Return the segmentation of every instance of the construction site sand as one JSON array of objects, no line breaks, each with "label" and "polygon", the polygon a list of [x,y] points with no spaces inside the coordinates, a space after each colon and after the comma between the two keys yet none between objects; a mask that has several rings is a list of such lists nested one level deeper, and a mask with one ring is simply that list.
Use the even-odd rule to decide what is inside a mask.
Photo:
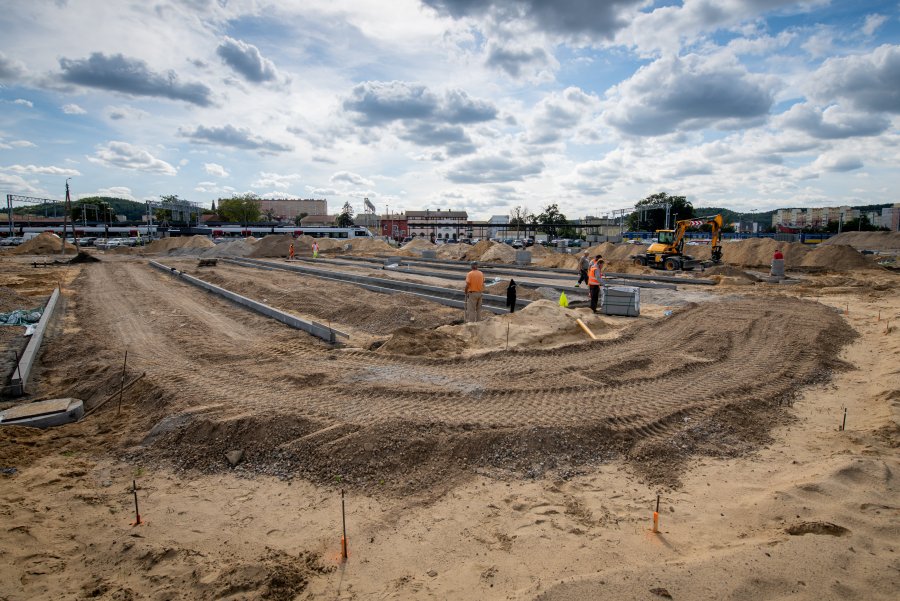
[{"label": "construction site sand", "polygon": [[395,250],[392,246],[383,240],[372,238],[358,238],[350,241],[350,253],[357,255],[373,254],[380,255],[392,254]]},{"label": "construction site sand", "polygon": [[833,236],[822,242],[821,245],[848,245],[860,250],[885,251],[895,251],[900,250],[900,232],[854,232],[850,231]]},{"label": "construction site sand", "polygon": [[435,250],[435,245],[429,241],[422,238],[415,238],[408,242],[401,247],[401,251],[414,251],[431,250]]},{"label": "construction site sand", "polygon": [[195,251],[199,252],[205,249],[214,247],[215,245],[207,236],[197,235],[192,236],[185,236],[169,237],[156,240],[151,243],[144,248],[144,252],[156,254],[174,254],[178,251],[186,250],[191,252]]},{"label": "construction site sand", "polygon": [[[518,445],[485,448],[478,422],[431,431],[441,438],[431,481],[457,476],[461,459],[483,448],[486,461],[466,464],[468,477],[443,495],[436,486],[412,497],[396,497],[390,491],[414,489],[435,448],[408,426],[363,443],[351,427],[313,430],[311,460],[356,444],[375,457],[370,488],[361,488],[336,460],[323,487],[299,478],[254,478],[257,459],[209,476],[171,471],[153,455],[178,429],[188,463],[197,462],[193,445],[218,455],[245,436],[247,453],[257,454],[259,441],[278,450],[269,456],[269,473],[279,474],[298,445],[282,446],[287,426],[303,437],[304,428],[290,418],[296,409],[260,422],[259,413],[273,408],[268,399],[315,401],[319,391],[340,396],[342,376],[354,376],[357,386],[372,384],[372,376],[390,377],[393,363],[363,362],[370,354],[348,353],[352,367],[322,344],[298,354],[297,338],[182,285],[167,294],[154,283],[167,276],[123,264],[90,266],[91,278],[70,291],[74,307],[64,320],[69,332],[49,346],[41,368],[41,393],[77,390],[85,399],[116,391],[121,365],[120,341],[129,343],[147,378],[125,394],[122,411],[104,409],[82,423],[48,431],[0,428],[0,465],[19,468],[0,488],[5,536],[0,538],[0,595],[13,600],[36,598],[157,598],[181,591],[193,598],[274,598],[354,596],[358,598],[607,599],[674,599],[895,598],[896,492],[891,474],[898,472],[896,363],[900,350],[896,328],[885,336],[872,304],[852,295],[829,299],[834,306],[854,302],[849,318],[808,309],[817,303],[800,302],[801,316],[780,307],[783,296],[762,297],[737,311],[678,313],[676,322],[661,322],[653,336],[673,326],[681,336],[660,338],[659,344],[689,357],[694,376],[687,388],[699,399],[710,388],[731,397],[731,379],[716,380],[702,360],[748,337],[755,356],[781,353],[785,347],[774,332],[755,337],[754,328],[783,330],[782,317],[802,333],[796,344],[805,345],[798,377],[830,342],[808,329],[815,319],[849,321],[864,337],[840,356],[860,370],[836,373],[831,385],[808,388],[792,408],[769,404],[726,415],[685,414],[695,438],[673,437],[668,453],[700,453],[676,490],[649,485],[643,472],[608,459],[568,473],[565,447],[590,448],[603,433],[575,441],[573,433],[534,426],[521,434]],[[539,349],[454,364],[437,379],[420,383],[443,391],[406,397],[410,410],[422,402],[467,409],[453,391],[466,389],[481,406],[498,400],[478,379],[486,364],[509,355],[494,374],[509,385],[508,399],[535,413],[583,393],[582,381],[611,393],[608,379],[630,388],[640,377],[617,351],[620,344],[597,358],[576,351],[560,385],[532,362]],[[339,563],[340,488],[345,488],[351,560]],[[504,476],[491,465],[512,463],[511,456],[531,457],[520,477]],[[136,476],[145,526],[133,529],[131,482]],[[658,385],[678,372],[654,379],[663,365],[651,365],[646,394],[669,399]],[[399,384],[437,366],[410,358],[411,375],[394,369]],[[524,387],[545,386],[550,400],[535,409]],[[661,535],[648,533],[657,493],[661,493]],[[239,390],[261,395],[262,407],[247,414]],[[879,296],[880,308],[900,316],[896,295]],[[137,444],[156,423],[158,431],[121,462],[120,450]],[[848,432],[836,432],[843,406],[849,406]],[[693,342],[685,324],[710,329]],[[129,316],[127,325],[105,318],[112,311]],[[121,287],[135,294],[124,313]],[[554,372],[559,355],[544,352]],[[379,407],[384,393],[376,387],[372,400]],[[775,314],[756,312],[757,305],[770,305]],[[757,449],[749,459],[739,456],[747,447]],[[756,382],[750,373],[736,390]],[[508,426],[497,427],[496,437],[508,435]],[[108,312],[101,298],[112,292]],[[78,329],[82,315],[92,328]],[[549,466],[555,477],[540,477]]]},{"label": "construction site sand", "polygon": [[247,237],[233,240],[215,245],[216,246],[200,253],[200,256],[205,258],[226,257],[246,257],[250,256],[257,246],[258,240],[253,237]]},{"label": "construction site sand", "polygon": [[[516,256],[516,250],[510,246],[503,243],[498,243],[486,242],[491,246],[480,253],[471,253],[471,256],[467,255],[467,259],[472,260],[476,260],[487,263],[497,262],[498,263],[514,263]],[[472,248],[477,249],[478,245]],[[482,241],[477,244],[482,244]]]},{"label": "construction site sand", "polygon": [[[25,242],[13,249],[10,253],[16,255],[41,255],[60,254],[63,245],[62,240],[59,236],[51,232],[43,232],[35,237]],[[65,242],[65,254],[75,254],[76,250],[75,246]]]},{"label": "construction site sand", "polygon": [[465,260],[467,255],[472,249],[473,247],[467,244],[454,244],[443,244],[438,247],[436,253],[437,258],[451,260]]}]

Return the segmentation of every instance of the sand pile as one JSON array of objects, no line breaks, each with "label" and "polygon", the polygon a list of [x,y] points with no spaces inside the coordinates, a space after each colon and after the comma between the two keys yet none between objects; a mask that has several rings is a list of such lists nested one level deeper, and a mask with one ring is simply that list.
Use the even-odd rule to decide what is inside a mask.
[{"label": "sand pile", "polygon": [[441,259],[452,260],[465,260],[468,253],[472,248],[472,246],[465,244],[445,244],[438,247],[437,252],[437,257]]},{"label": "sand pile", "polygon": [[[42,232],[37,236],[23,243],[11,251],[11,254],[19,254],[24,255],[28,254],[35,255],[41,255],[56,254],[60,252],[62,244],[62,239],[54,233],[50,232]],[[76,250],[75,246],[65,242],[65,253],[70,254],[75,254]]]},{"label": "sand pile", "polygon": [[574,255],[559,253],[551,251],[535,257],[533,254],[533,264],[544,267],[577,270],[580,255]]},{"label": "sand pile", "polygon": [[107,251],[108,253],[121,255],[128,254],[135,254],[143,248],[137,247],[119,246],[111,249]]},{"label": "sand pile", "polygon": [[847,271],[857,269],[868,269],[879,268],[869,261],[853,247],[846,245],[830,245],[817,247],[804,255],[799,267],[823,268],[834,271]]},{"label": "sand pile", "polygon": [[479,322],[452,326],[441,326],[437,331],[452,335],[464,340],[470,349],[484,349],[505,348],[508,334],[510,348],[535,344],[550,345],[586,340],[587,337],[574,320],[580,318],[587,323],[594,333],[598,334],[608,327],[600,320],[577,310],[561,308],[555,300],[538,300],[511,314],[498,315]]},{"label": "sand pile", "polygon": [[497,244],[488,240],[482,240],[469,248],[465,255],[465,260],[481,260],[483,255],[490,250]]},{"label": "sand pile", "polygon": [[900,232],[851,232],[842,233],[832,237],[821,243],[820,246],[833,245],[848,245],[860,250],[889,251],[900,250]]},{"label": "sand pile", "polygon": [[200,256],[205,258],[214,257],[249,257],[254,250],[258,242],[257,238],[249,237],[234,240],[216,245],[215,247],[202,252]]},{"label": "sand pile", "polygon": [[435,245],[429,241],[423,238],[414,238],[414,239],[402,246],[401,250],[408,251],[435,250]]},{"label": "sand pile", "polygon": [[[645,245],[629,244],[622,243],[617,244],[606,242],[586,249],[591,258],[600,253],[607,262],[629,260],[636,255],[645,253],[647,248]],[[689,254],[693,251],[692,247],[690,252],[686,250]]]},{"label": "sand pile", "polygon": [[357,253],[393,253],[394,249],[391,245],[381,239],[371,238],[358,238],[350,242],[352,252]]},{"label": "sand pile", "polygon": [[[481,254],[477,260],[484,262],[514,263],[516,256],[516,249],[504,243],[495,243],[487,242],[493,245]],[[474,252],[481,243],[480,241],[473,249]]]},{"label": "sand pile", "polygon": [[[177,237],[169,237],[154,241],[145,247],[146,252],[150,253],[169,254],[197,254],[203,249],[211,248],[216,245],[206,236],[196,235],[195,236]],[[188,251],[186,252],[175,252],[177,251]]]},{"label": "sand pile", "polygon": [[[798,267],[807,253],[811,251],[811,248],[800,243],[779,242],[769,238],[751,238],[745,240],[723,243],[723,262],[743,267],[769,267],[775,251],[780,249],[784,255],[785,265],[789,268]],[[699,252],[693,255],[698,256]]]},{"label": "sand pile", "polygon": [[722,284],[741,285],[752,285],[760,280],[752,274],[748,273],[737,267],[729,265],[720,265],[704,270],[701,276],[708,277]]},{"label": "sand pile", "polygon": [[[289,256],[289,249],[292,242],[294,242],[295,250],[295,254],[299,254],[303,248],[304,255],[312,250],[310,250],[313,238],[302,236],[295,241],[291,236],[279,234],[269,234],[257,242],[250,254],[245,256],[257,258],[270,257],[285,257]],[[310,240],[309,245],[302,242],[304,238]]]},{"label": "sand pile", "polygon": [[430,355],[435,356],[443,356],[457,354],[466,348],[465,342],[457,336],[443,332],[412,327],[401,327],[395,331],[392,336],[375,352],[381,353],[414,356]]}]

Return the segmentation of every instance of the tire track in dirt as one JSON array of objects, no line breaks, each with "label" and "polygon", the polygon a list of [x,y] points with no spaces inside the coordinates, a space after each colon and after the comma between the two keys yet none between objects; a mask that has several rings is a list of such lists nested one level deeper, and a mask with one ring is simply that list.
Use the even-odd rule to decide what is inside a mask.
[{"label": "tire track in dirt", "polygon": [[[152,452],[178,460],[183,467],[222,467],[221,448],[253,448],[258,469],[275,464],[316,478],[335,473],[385,473],[448,460],[448,454],[466,465],[481,463],[522,467],[537,456],[563,453],[572,462],[607,456],[610,450],[636,449],[644,454],[692,431],[730,408],[758,413],[834,368],[836,352],[853,333],[836,312],[818,303],[789,299],[737,299],[688,307],[663,320],[636,324],[616,340],[591,342],[555,349],[496,352],[473,358],[434,359],[332,349],[304,333],[293,331],[137,263],[102,264],[86,271],[77,306],[79,318],[96,324],[87,346],[129,347],[129,363],[175,400],[168,410],[175,413],[200,405],[220,405],[154,442]],[[528,432],[551,431],[560,439],[534,449]],[[349,311],[359,304],[357,299],[331,299]],[[216,432],[216,444],[203,438],[211,430]]]}]

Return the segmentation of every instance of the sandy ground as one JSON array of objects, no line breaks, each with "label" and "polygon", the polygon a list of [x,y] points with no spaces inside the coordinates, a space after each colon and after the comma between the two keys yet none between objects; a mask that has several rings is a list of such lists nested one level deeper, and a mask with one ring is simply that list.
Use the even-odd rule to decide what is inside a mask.
[{"label": "sandy ground", "polygon": [[[365,344],[338,349],[258,317],[147,267],[142,260],[126,257],[51,273],[6,260],[0,285],[44,295],[54,278],[64,283],[63,315],[48,334],[48,345],[35,376],[39,396],[76,395],[92,407],[118,389],[124,351],[128,350],[127,379],[147,373],[124,397],[120,413],[112,401],[79,424],[42,432],[19,428],[0,428],[0,468],[16,468],[0,478],[0,599],[305,599],[433,598],[443,599],[893,599],[900,584],[897,425],[900,402],[900,302],[894,273],[810,276],[797,286],[721,285],[701,298],[647,306],[641,319],[605,318],[589,322],[603,339],[586,343],[571,315],[594,316],[539,304],[532,310],[494,318],[482,326],[454,325],[459,313],[436,305],[411,308],[397,296],[371,295],[353,287],[237,268],[217,268],[207,279],[311,316],[332,313]],[[345,489],[350,560],[339,561],[341,488]],[[414,355],[390,351],[392,337],[417,343]],[[143,525],[134,527],[132,481],[137,480]],[[510,352],[497,347],[505,324],[517,330]],[[649,532],[656,495],[660,495],[661,533]],[[242,449],[243,461],[231,469],[223,453]],[[369,341],[387,339],[383,347],[368,351]],[[837,431],[846,407],[847,430]]]}]

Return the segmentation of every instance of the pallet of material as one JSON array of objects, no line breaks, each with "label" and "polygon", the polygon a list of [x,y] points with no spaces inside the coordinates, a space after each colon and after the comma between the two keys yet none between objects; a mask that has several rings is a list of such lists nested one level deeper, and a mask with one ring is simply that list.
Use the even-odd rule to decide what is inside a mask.
[{"label": "pallet of material", "polygon": [[198,267],[213,267],[217,265],[217,258],[206,258],[204,259],[199,259],[198,263]]}]

